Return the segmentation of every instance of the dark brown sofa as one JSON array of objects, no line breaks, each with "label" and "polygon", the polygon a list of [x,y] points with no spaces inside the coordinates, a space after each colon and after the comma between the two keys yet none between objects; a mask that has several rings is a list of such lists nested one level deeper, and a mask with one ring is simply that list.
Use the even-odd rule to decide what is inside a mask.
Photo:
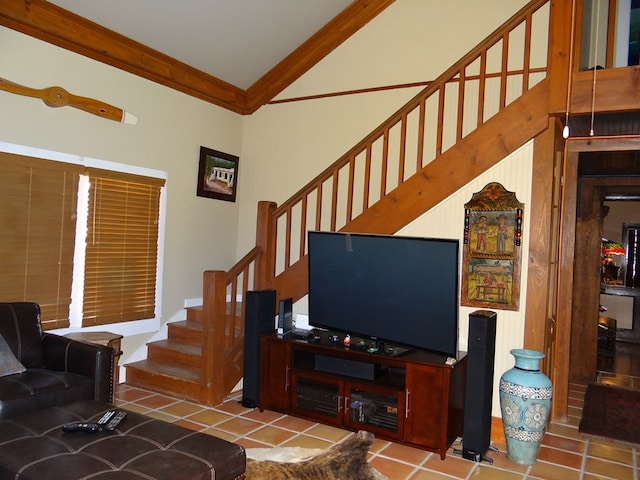
[{"label": "dark brown sofa", "polygon": [[51,407],[85,399],[94,399],[110,404],[113,399],[112,385],[113,371],[113,348],[80,342],[58,335],[43,333],[40,318],[40,308],[38,304],[29,302],[0,303],[0,333],[18,361],[27,369],[23,372],[0,377],[0,420],[6,419]]}]

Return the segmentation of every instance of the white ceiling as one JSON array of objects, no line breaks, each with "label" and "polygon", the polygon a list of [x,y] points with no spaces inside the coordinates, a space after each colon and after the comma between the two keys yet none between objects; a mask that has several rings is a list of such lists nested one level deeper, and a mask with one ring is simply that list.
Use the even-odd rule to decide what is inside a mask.
[{"label": "white ceiling", "polygon": [[224,81],[245,90],[348,6],[353,0],[99,0],[48,0],[52,3]]}]

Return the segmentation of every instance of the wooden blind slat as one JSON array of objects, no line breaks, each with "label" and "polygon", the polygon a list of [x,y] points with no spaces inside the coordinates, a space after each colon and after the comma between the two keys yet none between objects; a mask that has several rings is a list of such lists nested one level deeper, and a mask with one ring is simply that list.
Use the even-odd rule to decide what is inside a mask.
[{"label": "wooden blind slat", "polygon": [[85,264],[85,283],[83,309],[83,326],[98,325],[151,318],[155,316],[158,226],[160,190],[163,180],[131,175],[119,174],[92,169],[89,174],[90,182],[87,245]]},{"label": "wooden blind slat", "polygon": [[0,152],[0,163],[3,168],[3,174],[0,178],[0,228],[2,232],[0,239],[0,257],[2,261],[2,274],[0,278],[0,301],[31,301],[40,304],[43,329],[68,327],[75,237],[78,176],[84,167],[65,163]]}]

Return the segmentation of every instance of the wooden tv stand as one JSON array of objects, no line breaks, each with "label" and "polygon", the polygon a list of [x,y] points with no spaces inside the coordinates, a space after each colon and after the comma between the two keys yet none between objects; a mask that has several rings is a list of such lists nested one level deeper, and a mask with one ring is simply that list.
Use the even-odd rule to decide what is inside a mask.
[{"label": "wooden tv stand", "polygon": [[447,450],[456,439],[462,436],[467,357],[462,351],[453,365],[446,363],[448,357],[418,350],[377,352],[369,350],[370,343],[353,338],[350,348],[343,345],[341,336],[338,342],[332,342],[328,333],[324,332],[309,341],[297,340],[291,335],[262,334],[260,338],[260,410],[269,409],[352,430],[367,430],[379,437],[436,452],[444,460]]}]

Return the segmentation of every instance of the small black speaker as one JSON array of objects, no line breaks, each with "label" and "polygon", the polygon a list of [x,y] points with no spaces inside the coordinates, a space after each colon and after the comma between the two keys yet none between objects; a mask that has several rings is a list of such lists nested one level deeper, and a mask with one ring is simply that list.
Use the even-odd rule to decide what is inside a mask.
[{"label": "small black speaker", "polygon": [[277,331],[278,335],[286,335],[292,331],[293,321],[292,322],[293,315],[292,311],[293,305],[293,298],[287,298],[285,299],[281,299],[279,303],[278,314],[278,324]]},{"label": "small black speaker", "polygon": [[469,324],[466,385],[464,415],[462,444],[463,448],[462,453],[463,458],[476,461],[493,461],[484,455],[490,448],[491,420],[495,355],[496,325],[497,313],[486,310],[479,310],[469,314]]},{"label": "small black speaker", "polygon": [[241,404],[246,407],[251,408],[259,406],[260,353],[260,344],[259,335],[265,333],[273,333],[275,329],[276,297],[276,290],[265,290],[247,291],[246,295],[245,316],[245,327],[243,375],[243,393]]}]

